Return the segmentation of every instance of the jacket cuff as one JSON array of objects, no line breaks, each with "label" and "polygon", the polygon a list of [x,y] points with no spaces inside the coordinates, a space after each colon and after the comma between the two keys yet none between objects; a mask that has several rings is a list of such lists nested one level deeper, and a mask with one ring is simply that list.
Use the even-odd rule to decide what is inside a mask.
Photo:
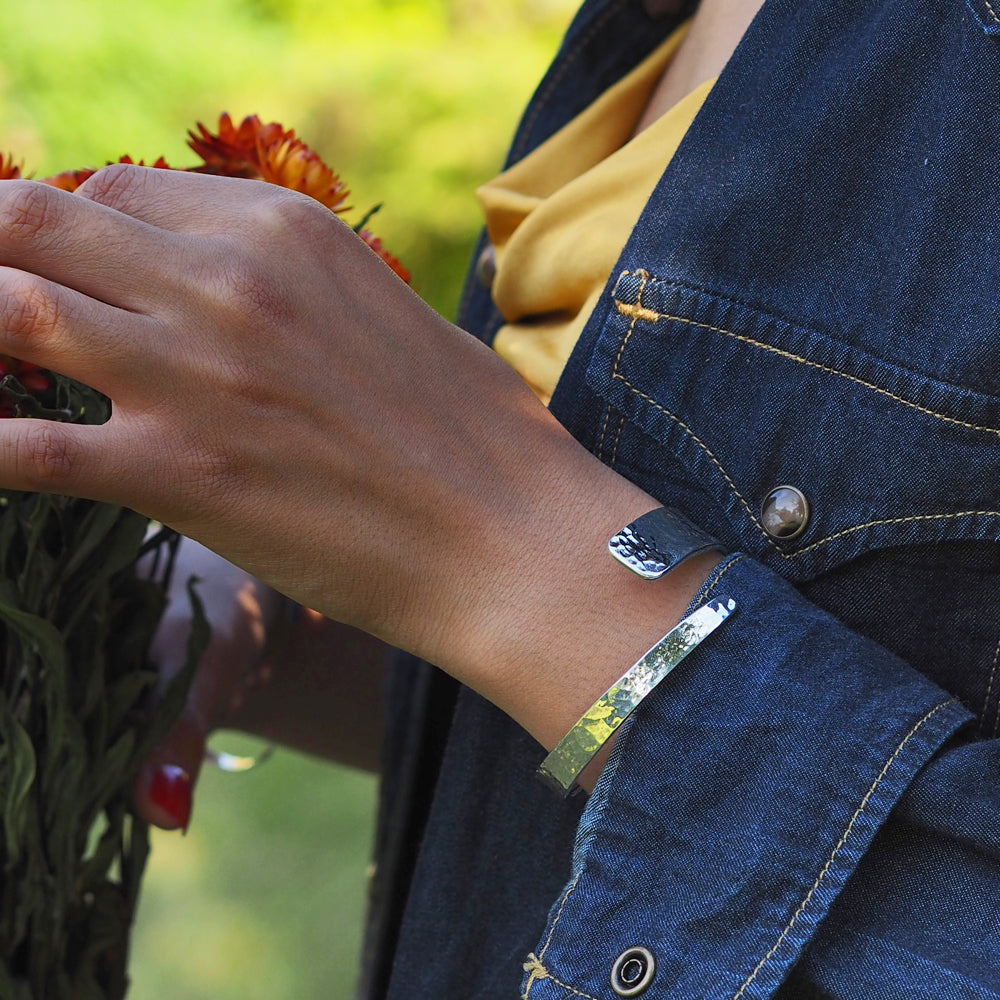
[{"label": "jacket cuff", "polygon": [[971,717],[962,705],[897,658],[806,601],[785,581],[748,557],[736,555],[720,565],[698,599],[734,596],[739,607],[732,621],[699,647],[637,710],[624,727],[582,818],[575,849],[572,877],[553,909],[543,938],[525,966],[524,998],[615,997],[610,978],[617,959],[631,948],[644,947],[655,962],[651,996],[694,996],[708,1000],[757,1000],[771,996],[816,929],[891,810],[924,763]]}]

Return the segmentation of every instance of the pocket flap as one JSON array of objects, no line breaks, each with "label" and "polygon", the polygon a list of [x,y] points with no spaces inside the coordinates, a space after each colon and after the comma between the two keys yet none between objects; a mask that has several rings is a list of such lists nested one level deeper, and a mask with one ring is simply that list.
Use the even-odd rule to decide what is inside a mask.
[{"label": "pocket flap", "polygon": [[[947,539],[1000,539],[1000,398],[930,379],[791,321],[703,291],[636,271],[621,274],[614,291],[614,306],[588,369],[588,384],[618,412],[669,451],[724,510],[742,547],[793,579],[806,580],[867,550]],[[761,506],[777,485],[794,485],[808,499],[810,511],[805,531],[790,540],[773,537],[762,524]]]}]

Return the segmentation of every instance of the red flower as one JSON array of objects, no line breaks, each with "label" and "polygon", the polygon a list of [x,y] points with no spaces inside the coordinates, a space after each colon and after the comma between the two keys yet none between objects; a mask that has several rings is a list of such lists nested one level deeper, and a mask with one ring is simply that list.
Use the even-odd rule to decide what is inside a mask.
[{"label": "red flower", "polygon": [[204,160],[204,166],[194,169],[199,172],[259,179],[259,148],[266,148],[295,136],[293,132],[284,130],[278,123],[262,124],[256,115],[245,117],[238,127],[234,126],[228,113],[223,113],[220,117],[218,133],[212,133],[201,123],[197,123],[198,134],[190,130],[188,146]]},{"label": "red flower", "polygon": [[[78,170],[70,170],[45,178],[39,178],[40,182],[69,192],[73,192],[97,171],[91,168],[85,168]],[[133,160],[129,155],[124,155],[117,161],[121,163],[147,166],[143,160]],[[149,166],[160,169],[171,169],[162,156]]]},{"label": "red flower", "polygon": [[96,172],[92,167],[78,170],[70,170],[45,178],[41,178],[40,182],[68,192],[73,192],[85,181]]},{"label": "red flower", "polygon": [[[51,389],[53,384],[51,376],[43,369],[33,363],[21,361],[0,354],[0,380],[9,375],[14,376],[26,392],[36,395],[41,395]],[[15,416],[15,402],[5,394],[0,391],[0,419]]]},{"label": "red flower", "polygon": [[[144,159],[134,160],[128,154],[121,156],[118,162],[124,164],[132,164],[140,166],[147,166]],[[159,156],[153,163],[148,165],[150,167],[154,169],[172,169],[163,156]]]},{"label": "red flower", "polygon": [[17,179],[21,177],[21,170],[19,166],[14,164],[12,155],[5,156],[0,153],[0,180],[13,179]]}]

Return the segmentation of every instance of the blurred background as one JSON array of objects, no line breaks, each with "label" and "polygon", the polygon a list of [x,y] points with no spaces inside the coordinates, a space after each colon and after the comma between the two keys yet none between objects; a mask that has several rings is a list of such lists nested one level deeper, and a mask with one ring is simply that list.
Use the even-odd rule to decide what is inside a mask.
[{"label": "blurred background", "polygon": [[[36,176],[105,163],[125,153],[148,162],[163,154],[174,167],[196,162],[184,139],[197,120],[213,126],[224,109],[237,118],[253,113],[293,129],[347,180],[358,213],[383,201],[372,227],[413,272],[413,286],[440,311],[451,316],[478,220],[473,188],[496,172],[518,115],[551,55],[578,0],[130,0],[37,0],[5,7],[0,43],[0,148]],[[156,836],[134,940],[132,1000],[309,1000],[347,1000],[355,983],[375,791],[374,778],[281,751],[257,771],[233,775],[205,769],[189,834]],[[216,741],[225,750],[253,750],[247,740],[227,736]]]}]

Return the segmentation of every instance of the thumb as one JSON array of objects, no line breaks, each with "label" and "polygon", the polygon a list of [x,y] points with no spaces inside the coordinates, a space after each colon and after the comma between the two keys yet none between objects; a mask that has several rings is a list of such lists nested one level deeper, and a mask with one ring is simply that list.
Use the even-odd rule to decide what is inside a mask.
[{"label": "thumb", "polygon": [[207,734],[197,712],[189,707],[184,711],[168,734],[152,750],[133,781],[132,792],[135,807],[140,816],[151,824],[165,830],[181,829],[185,833],[190,822],[194,789],[205,753]]}]

